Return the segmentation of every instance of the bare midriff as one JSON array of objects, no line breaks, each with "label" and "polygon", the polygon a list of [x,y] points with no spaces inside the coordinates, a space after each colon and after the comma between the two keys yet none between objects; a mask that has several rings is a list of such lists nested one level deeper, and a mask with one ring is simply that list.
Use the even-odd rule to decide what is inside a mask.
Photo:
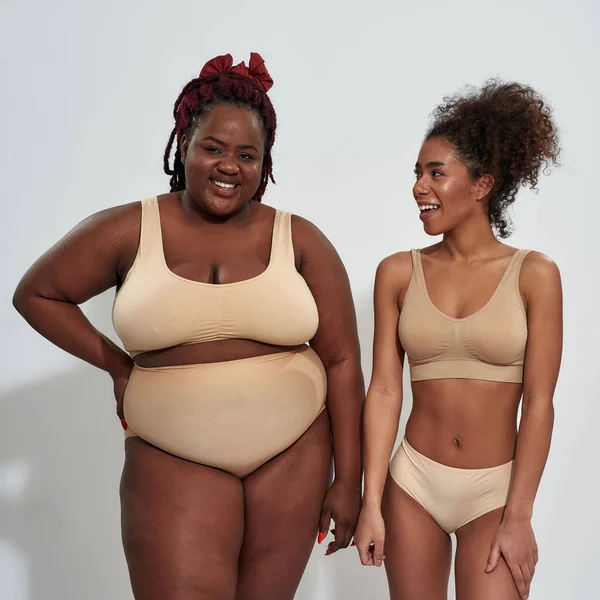
[{"label": "bare midriff", "polygon": [[523,384],[461,379],[438,379],[412,382],[413,408],[406,427],[406,435],[411,445],[419,452],[439,463],[458,468],[485,468],[510,462],[514,457],[517,432],[517,415]]}]

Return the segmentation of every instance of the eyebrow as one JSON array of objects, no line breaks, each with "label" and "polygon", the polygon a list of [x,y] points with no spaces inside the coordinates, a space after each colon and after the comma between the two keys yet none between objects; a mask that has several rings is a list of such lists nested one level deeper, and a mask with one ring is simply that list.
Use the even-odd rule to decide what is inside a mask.
[{"label": "eyebrow", "polygon": [[[223,141],[219,139],[212,136],[208,136],[202,139],[202,141],[204,141],[208,140],[213,141],[223,146],[227,146],[227,144]],[[238,146],[238,149],[242,150],[243,149],[252,149],[257,152],[259,152],[257,148],[253,145],[249,144],[247,145],[242,145]]]},{"label": "eyebrow", "polygon": [[[426,164],[426,168],[439,167],[446,166],[446,163],[438,161],[431,161]],[[416,168],[421,168],[420,162],[419,164],[418,161],[415,165]]]}]

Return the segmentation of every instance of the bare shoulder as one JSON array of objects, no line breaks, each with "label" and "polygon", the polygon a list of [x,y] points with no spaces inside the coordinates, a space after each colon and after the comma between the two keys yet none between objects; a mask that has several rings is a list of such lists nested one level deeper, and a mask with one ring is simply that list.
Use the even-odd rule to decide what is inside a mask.
[{"label": "bare shoulder", "polygon": [[402,251],[393,254],[385,258],[379,263],[377,271],[383,275],[386,274],[397,276],[408,273],[409,277],[412,272],[412,257],[410,251]]},{"label": "bare shoulder", "polygon": [[325,234],[314,224],[310,221],[298,215],[292,214],[291,219],[292,234],[295,248],[301,251],[307,249],[314,248],[314,243],[323,247],[332,246]]},{"label": "bare shoulder", "polygon": [[535,251],[530,251],[525,258],[523,262],[522,269],[523,279],[526,280],[532,279],[537,280],[555,279],[560,278],[560,272],[556,263],[549,257],[541,252]]},{"label": "bare shoulder", "polygon": [[104,209],[85,218],[44,255],[45,260],[52,262],[65,260],[77,263],[82,261],[83,257],[94,258],[95,262],[107,261],[114,264],[119,272],[127,268],[133,263],[137,251],[141,226],[141,202],[137,201]]},{"label": "bare shoulder", "polygon": [[407,285],[412,274],[412,259],[410,251],[402,251],[393,254],[383,259],[378,265],[376,275],[376,281],[390,285],[394,285],[401,289]]},{"label": "bare shoulder", "polygon": [[84,232],[92,232],[109,228],[114,231],[125,231],[136,228],[139,230],[141,219],[141,202],[137,201],[104,209],[93,214],[83,220],[75,227],[73,231]]},{"label": "bare shoulder", "polygon": [[520,280],[522,289],[527,296],[555,294],[561,295],[561,278],[559,269],[556,263],[548,256],[538,251],[530,251],[523,261]]},{"label": "bare shoulder", "polygon": [[129,246],[137,246],[141,224],[141,202],[137,201],[104,209],[86,218],[75,227],[66,237],[67,241],[74,236],[78,239],[96,240],[102,246],[117,246],[127,250]]},{"label": "bare shoulder", "polygon": [[292,214],[291,221],[292,239],[297,268],[301,274],[310,277],[318,276],[319,272],[325,273],[324,269],[332,269],[343,271],[344,267],[341,258],[331,242],[317,226],[305,218]]},{"label": "bare shoulder", "polygon": [[15,297],[36,293],[47,297],[71,302],[79,304],[119,283],[119,279],[124,264],[133,262],[137,250],[140,226],[141,203],[135,202],[125,205],[112,207],[98,212],[84,219],[34,263],[23,277],[18,285]]}]

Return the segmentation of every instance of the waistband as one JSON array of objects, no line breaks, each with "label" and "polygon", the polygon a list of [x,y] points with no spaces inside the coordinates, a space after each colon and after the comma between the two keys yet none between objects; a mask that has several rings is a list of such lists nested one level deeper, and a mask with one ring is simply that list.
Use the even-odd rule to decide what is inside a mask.
[{"label": "waistband", "polygon": [[511,468],[514,461],[512,460],[506,463],[490,467],[470,469],[454,467],[437,462],[415,450],[409,443],[406,437],[404,437],[401,442],[401,446],[406,453],[410,458],[415,459],[427,464],[430,468],[434,468],[440,470],[451,471],[459,473],[475,474],[482,473],[487,473],[499,470],[507,469]]}]

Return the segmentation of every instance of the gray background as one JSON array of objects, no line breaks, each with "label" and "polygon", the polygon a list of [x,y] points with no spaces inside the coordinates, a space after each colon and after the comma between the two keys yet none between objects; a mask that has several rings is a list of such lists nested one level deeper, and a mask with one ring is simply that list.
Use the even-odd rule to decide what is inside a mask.
[{"label": "gray background", "polygon": [[[82,218],[100,209],[166,191],[167,179],[161,172],[162,152],[172,125],[171,108],[182,87],[214,54],[233,53],[235,61],[248,60],[250,50],[261,52],[276,83],[271,93],[280,121],[274,155],[277,186],[270,186],[265,202],[312,219],[336,245],[350,273],[358,311],[365,375],[369,378],[372,331],[371,287],[377,263],[390,252],[428,244],[411,196],[412,171],[430,111],[444,94],[495,75],[532,84],[553,103],[564,147],[563,168],[539,183],[539,194],[522,193],[515,209],[517,232],[509,243],[546,252],[560,264],[565,291],[565,360],[556,395],[556,426],[550,458],[536,504],[534,525],[540,548],[540,561],[532,589],[531,600],[598,599],[597,539],[600,533],[597,451],[598,397],[598,278],[599,272],[597,179],[599,6],[591,0],[408,2],[374,0],[369,3],[259,0],[230,2],[107,0],[103,2],[0,0],[0,195],[3,211],[0,224],[2,368],[0,383],[0,598],[6,600],[125,600],[131,598],[119,534],[118,483],[123,456],[122,439],[108,376],[59,351],[28,328],[9,304],[16,282],[31,262]],[[354,549],[325,559],[323,546],[316,548],[297,597],[301,600],[387,598],[384,570],[361,568]],[[110,335],[111,292],[85,305],[90,318]],[[403,424],[411,404],[408,397],[403,414]]]}]

